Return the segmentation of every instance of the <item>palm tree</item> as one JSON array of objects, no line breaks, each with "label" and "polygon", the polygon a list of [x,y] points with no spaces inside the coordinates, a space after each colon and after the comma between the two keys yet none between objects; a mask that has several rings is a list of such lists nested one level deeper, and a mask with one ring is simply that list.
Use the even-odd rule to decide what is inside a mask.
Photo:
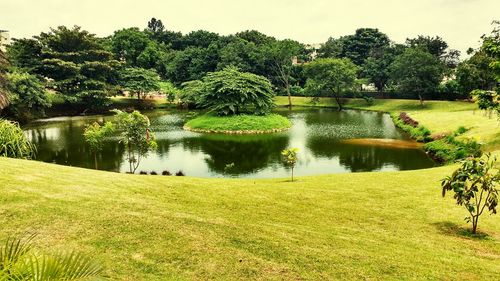
[{"label": "palm tree", "polygon": [[91,259],[79,253],[74,252],[53,254],[54,255],[43,254],[33,251],[33,241],[35,234],[24,238],[12,237],[6,240],[5,244],[0,247],[0,281],[30,281],[53,280],[63,280],[67,281],[76,280],[82,281],[97,280],[103,280],[100,276],[103,270],[102,267]]}]

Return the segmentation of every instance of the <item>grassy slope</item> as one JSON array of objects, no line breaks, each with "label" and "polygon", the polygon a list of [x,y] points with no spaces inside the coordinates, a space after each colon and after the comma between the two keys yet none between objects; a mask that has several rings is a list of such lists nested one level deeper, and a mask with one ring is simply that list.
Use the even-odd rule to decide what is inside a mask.
[{"label": "grassy slope", "polygon": [[270,114],[265,116],[243,115],[219,117],[220,116],[206,115],[202,115],[191,120],[186,123],[186,127],[194,129],[221,131],[264,131],[278,129],[285,129],[290,127],[291,125],[290,121],[286,118],[278,114]]},{"label": "grassy slope", "polygon": [[66,246],[92,254],[105,263],[110,277],[121,280],[208,279],[212,278],[233,280],[238,278],[297,279],[343,278],[352,279],[455,279],[459,273],[462,280],[491,279],[500,271],[500,223],[498,217],[486,216],[480,223],[480,229],[488,233],[488,239],[468,238],[462,234],[464,210],[454,205],[451,198],[441,199],[438,180],[451,171],[449,166],[422,171],[345,174],[301,178],[293,183],[282,180],[231,180],[129,175],[94,171],[35,162],[0,158],[0,203],[1,238],[14,231],[33,230],[39,232],[38,242],[54,250]]},{"label": "grassy slope", "polygon": [[[209,279],[381,279],[429,279],[494,280],[500,270],[500,217],[485,215],[480,222],[480,229],[489,235],[485,238],[470,238],[463,233],[465,210],[453,204],[452,197],[441,198],[439,180],[449,173],[453,167],[443,167],[419,171],[343,174],[300,178],[294,183],[283,180],[242,180],[128,175],[94,171],[28,161],[0,158],[0,238],[16,231],[33,230],[40,233],[38,240],[42,247],[59,249],[65,246],[93,254],[107,266],[110,278],[122,280]],[[453,126],[432,118],[437,113],[452,110],[451,117],[457,109],[469,110],[467,103],[428,103],[429,110],[412,109],[414,101],[377,101],[370,109],[388,111],[413,111],[429,121],[422,123],[437,132],[464,125],[452,117]],[[474,125],[479,134],[488,137],[486,118]],[[349,105],[360,107],[364,102],[354,101]]]}]

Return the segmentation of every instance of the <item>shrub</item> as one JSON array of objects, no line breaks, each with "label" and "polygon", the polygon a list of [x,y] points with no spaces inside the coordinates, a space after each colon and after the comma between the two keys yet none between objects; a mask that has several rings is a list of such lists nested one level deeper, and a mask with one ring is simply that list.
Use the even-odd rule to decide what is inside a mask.
[{"label": "shrub", "polygon": [[36,151],[36,147],[27,139],[22,130],[17,123],[5,120],[0,119],[0,156],[14,158],[31,159],[34,155]]},{"label": "shrub", "polygon": [[185,176],[185,174],[180,170],[174,175],[179,176]]},{"label": "shrub", "polygon": [[230,115],[244,113],[249,113],[257,115],[263,115],[268,113],[274,105],[274,92],[271,84],[267,78],[252,73],[240,72],[236,67],[228,67],[221,71],[209,73],[203,78],[203,86],[199,102],[199,106],[209,109],[219,115]]},{"label": "shrub", "polygon": [[167,170],[166,170],[162,172],[162,175],[165,176],[169,176],[172,174]]},{"label": "shrub", "polygon": [[464,206],[470,215],[465,218],[467,222],[472,222],[473,226],[472,233],[476,233],[479,218],[485,210],[492,214],[496,214],[496,208],[498,204],[498,189],[500,182],[500,170],[495,169],[496,158],[488,155],[484,158],[472,157],[462,161],[461,166],[449,176],[442,180],[442,196],[444,197],[447,191],[453,191],[457,205]]},{"label": "shrub", "polygon": [[291,180],[293,183],[294,179],[294,169],[296,164],[298,160],[298,155],[297,157],[298,152],[298,148],[290,148],[283,150],[281,153],[285,162],[285,164],[291,168]]},{"label": "shrub", "polygon": [[401,112],[399,115],[399,117],[404,123],[413,127],[417,127],[419,124],[416,120],[412,119],[406,112]]},{"label": "shrub", "polygon": [[157,175],[157,172],[153,171],[149,173],[151,174],[149,175]]},{"label": "shrub", "polygon": [[464,159],[468,157],[478,157],[482,155],[481,149],[481,145],[472,139],[468,139],[464,141],[458,140],[453,136],[448,136],[448,137],[434,141],[425,144],[424,149],[437,161],[444,163],[449,163],[457,160]]}]

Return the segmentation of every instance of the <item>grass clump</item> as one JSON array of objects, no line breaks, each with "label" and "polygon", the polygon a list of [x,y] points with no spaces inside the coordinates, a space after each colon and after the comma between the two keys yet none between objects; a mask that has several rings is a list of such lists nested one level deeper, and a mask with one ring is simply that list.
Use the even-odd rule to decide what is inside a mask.
[{"label": "grass clump", "polygon": [[205,114],[189,121],[184,125],[185,129],[194,131],[218,133],[264,133],[282,131],[291,127],[291,122],[286,118],[278,114],[271,114],[259,116],[251,115],[214,116],[216,115]]},{"label": "grass clump", "polygon": [[391,116],[396,126],[401,129],[410,134],[412,138],[419,142],[428,142],[432,140],[431,136],[431,131],[424,126],[418,124],[418,122],[409,117],[405,112],[402,112],[398,115],[392,114]]}]

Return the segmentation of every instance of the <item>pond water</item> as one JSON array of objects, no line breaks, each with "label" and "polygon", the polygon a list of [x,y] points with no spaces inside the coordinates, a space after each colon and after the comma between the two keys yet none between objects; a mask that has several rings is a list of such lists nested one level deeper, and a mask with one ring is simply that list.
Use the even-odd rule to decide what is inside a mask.
[{"label": "pond water", "polygon": [[[291,110],[278,108],[276,112],[289,118],[294,125],[288,132],[260,135],[235,135],[203,134],[185,131],[181,128],[187,119],[193,116],[193,112],[157,110],[145,113],[149,117],[157,139],[158,149],[142,160],[137,171],[154,172],[160,174],[165,170],[175,173],[180,170],[188,176],[205,177],[247,177],[256,178],[289,177],[289,167],[283,165],[281,151],[288,147],[299,147],[299,160],[295,169],[295,175],[305,175],[370,171],[419,169],[435,166],[434,162],[404,133],[395,127],[389,115],[376,112],[349,110],[339,112],[333,109],[301,108]],[[83,138],[83,131],[86,125],[96,121],[102,122],[113,120],[113,116],[88,116],[84,117],[61,117],[37,120],[24,127],[25,132],[29,139],[35,143],[38,149],[36,159],[47,162],[89,168],[94,168],[94,158]],[[123,145],[113,138],[107,142],[98,156],[99,169],[120,172],[128,172],[128,164]]]}]

